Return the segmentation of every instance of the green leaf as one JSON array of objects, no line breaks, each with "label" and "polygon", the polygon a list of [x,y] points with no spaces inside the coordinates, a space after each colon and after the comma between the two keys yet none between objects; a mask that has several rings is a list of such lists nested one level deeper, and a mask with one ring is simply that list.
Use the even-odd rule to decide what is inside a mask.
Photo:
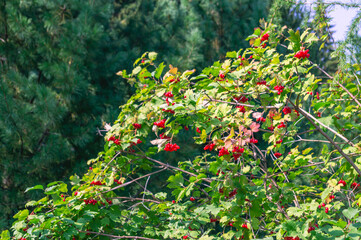
[{"label": "green leaf", "polygon": [[155,52],[149,52],[148,56],[150,60],[155,60],[156,59],[158,54]]},{"label": "green leaf", "polygon": [[163,62],[157,67],[157,69],[155,71],[154,77],[157,79],[159,79],[163,71],[165,66]]},{"label": "green leaf", "polygon": [[2,231],[1,235],[0,238],[1,236],[0,240],[10,240],[10,234],[8,230],[4,230],[5,231]]},{"label": "green leaf", "polygon": [[342,211],[342,212],[344,216],[350,220],[354,218],[359,212],[359,210],[357,209],[351,208],[349,208]]},{"label": "green leaf", "polygon": [[43,186],[41,185],[35,185],[37,186],[30,187],[25,190],[25,193],[32,190],[36,190],[39,189],[43,190]]},{"label": "green leaf", "polygon": [[176,175],[171,176],[168,178],[168,182],[171,182],[168,185],[169,188],[174,188],[183,187],[184,181],[184,179],[181,173],[177,173]]},{"label": "green leaf", "polygon": [[25,220],[29,214],[29,210],[27,209],[19,211],[16,215],[15,214],[13,218],[15,218],[19,220],[20,221]]}]

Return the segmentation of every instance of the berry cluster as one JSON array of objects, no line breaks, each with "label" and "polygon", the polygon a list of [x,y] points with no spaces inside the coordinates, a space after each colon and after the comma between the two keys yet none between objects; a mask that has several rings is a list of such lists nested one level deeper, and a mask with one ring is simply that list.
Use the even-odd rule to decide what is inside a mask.
[{"label": "berry cluster", "polygon": [[165,135],[166,134],[161,134],[159,135],[161,139],[168,139],[166,140],[172,139],[170,137]]},{"label": "berry cluster", "polygon": [[172,79],[168,81],[172,83],[174,82],[176,83],[180,82],[180,79],[178,78],[174,79]]},{"label": "berry cluster", "polygon": [[268,40],[269,36],[269,34],[268,33],[264,34],[261,38],[261,42]]},{"label": "berry cluster", "polygon": [[210,221],[211,223],[219,221],[215,218],[210,218]]},{"label": "berry cluster", "polygon": [[246,223],[243,223],[241,227],[245,229],[248,229],[248,227]]},{"label": "berry cluster", "polygon": [[274,157],[278,158],[282,156],[282,154],[277,152],[273,154],[276,156]]},{"label": "berry cluster", "polygon": [[100,182],[102,181],[93,181],[89,184],[92,186],[93,185],[99,185],[97,186],[104,185]]},{"label": "berry cluster", "polygon": [[347,185],[345,180],[341,180],[343,179],[339,180],[338,184],[341,184],[345,187]]},{"label": "berry cluster", "polygon": [[163,95],[166,97],[169,97],[170,98],[174,96],[171,92],[167,92]]},{"label": "berry cluster", "polygon": [[236,108],[238,108],[240,112],[245,113],[246,111],[244,106],[236,106]]},{"label": "berry cluster", "polygon": [[239,158],[242,154],[244,152],[244,148],[240,148],[239,146],[235,146],[232,151],[233,152],[233,156],[235,160]]},{"label": "berry cluster", "polygon": [[255,121],[261,122],[265,122],[267,120],[265,118],[261,117],[259,118]]},{"label": "berry cluster", "polygon": [[257,144],[258,142],[258,140],[254,138],[252,138],[251,140],[250,138],[250,143]]},{"label": "berry cluster", "polygon": [[276,127],[280,129],[281,128],[286,128],[286,124],[285,126],[284,122],[282,122]]},{"label": "berry cluster", "polygon": [[123,184],[120,180],[116,179],[114,179],[114,182],[120,185]]},{"label": "berry cluster", "polygon": [[[220,170],[218,170],[216,175],[218,176],[220,172],[221,173],[224,175],[225,173],[219,169]],[[223,192],[222,191],[222,193],[223,193]]]},{"label": "berry cluster", "polygon": [[172,113],[170,114],[175,114],[175,111],[171,109],[167,109],[166,111],[166,109],[162,109],[163,112]]},{"label": "berry cluster", "polygon": [[[313,226],[309,226],[308,231],[309,234],[310,232],[315,230],[315,227]],[[315,226],[318,228],[319,227],[317,223],[315,223]]]},{"label": "berry cluster", "polygon": [[273,88],[278,91],[277,94],[279,95],[283,92],[284,86],[278,85],[277,85]]},{"label": "berry cluster", "polygon": [[282,112],[286,115],[292,112],[291,108],[287,106],[285,106],[282,111],[284,111]]},{"label": "berry cluster", "polygon": [[304,50],[300,50],[300,51],[296,53],[294,57],[298,58],[299,59],[309,58],[310,56],[308,48],[307,50],[303,51]]},{"label": "berry cluster", "polygon": [[116,145],[120,145],[120,140],[115,138],[116,137],[112,136],[107,140],[108,142],[113,141]]},{"label": "berry cluster", "polygon": [[201,132],[201,131],[197,126],[196,131],[196,132],[200,134]]},{"label": "berry cluster", "polygon": [[218,157],[219,156],[220,157],[226,155],[230,154],[229,153],[228,150],[224,147],[222,147],[219,151]]},{"label": "berry cluster", "polygon": [[234,190],[230,192],[228,197],[231,198],[237,194],[237,189],[234,189]]},{"label": "berry cluster", "polygon": [[297,236],[298,237],[285,237],[284,240],[299,240],[301,239]]},{"label": "berry cluster", "polygon": [[[110,206],[112,204],[112,200],[106,200],[106,201]],[[101,204],[104,206],[105,206],[105,203],[102,202]]]},{"label": "berry cluster", "polygon": [[85,199],[84,201],[86,205],[91,204],[95,205],[95,203],[96,205],[98,201],[94,199]]},{"label": "berry cluster", "polygon": [[233,98],[235,101],[244,103],[248,101],[249,99],[247,97],[243,96],[235,97],[234,95]]},{"label": "berry cluster", "polygon": [[133,123],[133,127],[136,129],[140,129],[141,128],[141,124],[135,123]]},{"label": "berry cluster", "polygon": [[164,150],[166,151],[173,152],[171,151],[176,151],[181,148],[176,144],[167,143],[165,146]]},{"label": "berry cluster", "polygon": [[163,119],[157,122],[154,122],[153,125],[155,125],[159,127],[160,128],[165,128],[165,125],[166,119]]},{"label": "berry cluster", "polygon": [[266,85],[267,83],[265,80],[263,81],[258,82],[255,84],[260,85]]},{"label": "berry cluster", "polygon": [[357,189],[356,188],[360,187],[360,184],[359,184],[355,182],[354,181],[351,185],[352,190],[353,189]]},{"label": "berry cluster", "polygon": [[209,144],[204,147],[204,150],[207,150],[212,151],[214,149],[215,145],[213,142]]},{"label": "berry cluster", "polygon": [[221,79],[224,79],[225,77],[224,73],[220,73],[219,76]]}]

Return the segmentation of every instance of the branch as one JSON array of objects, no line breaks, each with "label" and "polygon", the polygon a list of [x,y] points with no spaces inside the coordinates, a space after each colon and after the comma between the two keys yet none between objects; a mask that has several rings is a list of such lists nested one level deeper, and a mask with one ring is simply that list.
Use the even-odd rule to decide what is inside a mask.
[{"label": "branch", "polygon": [[309,60],[311,63],[315,65],[317,69],[318,69],[322,72],[328,77],[333,80],[348,94],[359,106],[361,109],[361,104],[352,93],[348,91],[348,89],[343,86],[340,82],[330,75],[324,70],[321,68],[316,64]]},{"label": "branch", "polygon": [[[344,158],[349,162],[359,175],[361,175],[361,171],[356,165],[352,159],[346,154],[345,154],[339,146],[322,130],[313,120],[316,120],[320,125],[325,126],[316,119],[313,116],[306,112],[302,109],[297,106],[291,101],[288,98],[288,100],[292,106],[293,105],[310,123],[333,145]],[[325,127],[328,129],[331,129],[327,127]],[[343,139],[345,138],[342,135]],[[333,128],[332,131],[333,132],[334,132]],[[349,139],[345,140],[348,141],[348,140]]]},{"label": "branch", "polygon": [[124,187],[138,180],[152,175],[163,171],[167,169],[167,167],[164,167],[163,169],[147,174],[133,180],[122,184],[111,189],[103,192],[104,193],[105,193],[115,190],[119,188]]},{"label": "branch", "polygon": [[145,237],[133,236],[119,236],[108,234],[96,232],[88,231],[78,231],[84,233],[94,234],[102,236],[106,236],[114,239],[134,239],[151,240],[157,240],[159,239],[154,239]]}]

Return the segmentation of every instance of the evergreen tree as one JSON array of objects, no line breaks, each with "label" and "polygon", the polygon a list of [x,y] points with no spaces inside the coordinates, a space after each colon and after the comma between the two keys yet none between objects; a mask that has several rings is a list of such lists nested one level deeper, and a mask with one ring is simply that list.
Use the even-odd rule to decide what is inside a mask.
[{"label": "evergreen tree", "polygon": [[89,1],[85,0],[31,1],[3,0],[0,9],[0,50],[1,62],[0,89],[1,93],[0,110],[0,140],[1,168],[0,210],[1,214],[0,228],[8,223],[7,217],[15,212],[19,204],[23,205],[25,187],[54,180],[79,170],[85,164],[84,160],[95,154],[99,149],[99,139],[96,135],[96,130],[103,120],[111,121],[110,113],[125,99],[124,84],[115,80],[115,72],[122,57],[114,54],[113,40],[109,35],[109,22],[112,15],[112,1],[108,0]]}]

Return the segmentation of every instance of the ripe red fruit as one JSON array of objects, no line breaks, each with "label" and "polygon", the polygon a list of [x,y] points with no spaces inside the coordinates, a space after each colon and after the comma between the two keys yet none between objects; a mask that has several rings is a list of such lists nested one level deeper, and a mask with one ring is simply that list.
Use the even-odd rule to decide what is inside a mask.
[{"label": "ripe red fruit", "polygon": [[226,155],[230,154],[229,153],[228,150],[224,147],[222,147],[219,152],[218,156],[220,157]]},{"label": "ripe red fruit", "polygon": [[222,73],[221,74],[220,72],[219,77],[223,79],[225,78],[225,75]]},{"label": "ripe red fruit", "polygon": [[167,92],[163,95],[166,97],[169,97],[170,98],[174,96],[171,92]]},{"label": "ripe red fruit", "polygon": [[189,129],[186,125],[184,128],[187,132]]},{"label": "ripe red fruit", "polygon": [[211,218],[210,221],[211,223],[216,222],[217,222],[217,219]]},{"label": "ripe red fruit", "polygon": [[269,36],[269,34],[268,33],[264,34],[261,38],[261,42],[268,40]]},{"label": "ripe red fruit", "polygon": [[316,92],[316,98],[319,100],[320,99],[319,94],[319,92]]},{"label": "ripe red fruit", "polygon": [[77,196],[78,195],[78,191],[75,191],[74,194],[74,196]]},{"label": "ripe red fruit", "polygon": [[330,197],[329,197],[331,200],[335,198],[335,196],[334,195],[330,195]]},{"label": "ripe red fruit", "polygon": [[358,188],[358,187],[361,185],[355,182],[354,181],[351,185],[351,188],[354,189]]},{"label": "ripe red fruit", "polygon": [[172,203],[175,204],[177,202],[174,200],[172,200]]},{"label": "ripe red fruit", "polygon": [[302,49],[293,56],[299,59],[309,58],[310,56],[309,51],[308,49],[304,51]]},{"label": "ripe red fruit", "polygon": [[176,151],[181,148],[175,143],[174,144],[168,143],[167,143],[165,146],[164,150],[166,151],[173,152],[171,151]]},{"label": "ripe red fruit", "polygon": [[250,138],[250,143],[257,144],[258,142],[258,140],[253,138],[251,140]]},{"label": "ripe red fruit", "polygon": [[308,233],[309,233],[314,230],[315,230],[315,228],[311,226],[308,228]]},{"label": "ripe red fruit", "polygon": [[279,95],[283,92],[284,86],[277,85],[273,88],[278,91],[277,94]]},{"label": "ripe red fruit", "polygon": [[186,235],[182,237],[184,238],[182,239],[187,239],[189,237]]},{"label": "ripe red fruit", "polygon": [[190,201],[195,201],[195,198],[194,197],[190,197]]},{"label": "ripe red fruit", "polygon": [[280,129],[281,128],[285,128],[287,126],[283,123],[285,122],[282,122],[276,127]]},{"label": "ripe red fruit", "polygon": [[141,124],[135,123],[133,123],[133,127],[136,129],[140,129],[141,128]]},{"label": "ripe red fruit", "polygon": [[283,110],[282,110],[285,115],[286,115],[292,112],[291,108],[287,106],[285,106]]},{"label": "ripe red fruit", "polygon": [[197,126],[196,130],[198,134],[199,133],[200,135],[201,131]]},{"label": "ripe red fruit", "polygon": [[259,118],[255,121],[261,122],[265,122],[267,120],[265,118],[261,117]]},{"label": "ripe red fruit", "polygon": [[245,113],[246,111],[244,106],[236,106],[236,108],[238,108],[240,112]]},{"label": "ripe red fruit", "polygon": [[155,125],[159,127],[160,128],[165,128],[165,125],[166,119],[163,119],[157,122],[154,122],[153,125]]},{"label": "ripe red fruit", "polygon": [[204,150],[207,150],[212,151],[214,149],[215,145],[214,143],[211,143],[207,145],[204,147]]},{"label": "ripe red fruit", "polygon": [[232,227],[233,227],[233,222],[229,222],[229,224],[228,225]]},{"label": "ripe red fruit", "polygon": [[328,213],[329,212],[329,208],[327,206],[325,209],[325,213]]},{"label": "ripe red fruit", "polygon": [[317,116],[320,117],[321,117],[321,112],[317,112]]},{"label": "ripe red fruit", "polygon": [[347,185],[345,180],[342,180],[342,179],[337,183],[340,184],[341,184],[345,187]]},{"label": "ripe red fruit", "polygon": [[277,152],[273,154],[277,157],[275,158],[278,158],[282,156],[282,155],[283,154]]},{"label": "ripe red fruit", "polygon": [[247,229],[248,229],[248,227],[246,223],[244,223],[244,225],[243,223],[241,227]]},{"label": "ripe red fruit", "polygon": [[249,99],[247,97],[243,96],[235,97],[234,95],[233,98],[235,101],[244,103],[248,101]]}]

